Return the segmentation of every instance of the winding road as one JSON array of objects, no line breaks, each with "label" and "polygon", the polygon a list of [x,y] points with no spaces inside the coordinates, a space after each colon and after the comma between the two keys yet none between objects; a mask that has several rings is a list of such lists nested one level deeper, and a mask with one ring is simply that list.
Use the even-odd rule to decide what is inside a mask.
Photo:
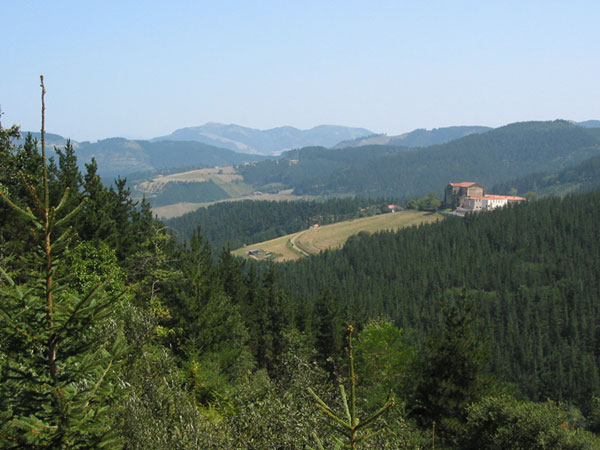
[{"label": "winding road", "polygon": [[293,236],[289,241],[293,249],[301,253],[305,256],[310,256],[310,254],[306,252],[297,246],[296,245],[296,240],[305,233],[310,230],[305,230]]}]

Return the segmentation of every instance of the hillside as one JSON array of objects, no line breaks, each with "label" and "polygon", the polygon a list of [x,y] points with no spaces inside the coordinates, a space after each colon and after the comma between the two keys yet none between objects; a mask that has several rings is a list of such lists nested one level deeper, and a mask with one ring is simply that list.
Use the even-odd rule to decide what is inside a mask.
[{"label": "hillside", "polygon": [[126,175],[130,173],[163,168],[199,165],[210,167],[237,164],[266,159],[262,156],[245,154],[197,142],[176,142],[168,141],[154,142],[139,140],[129,140],[122,138],[112,138],[99,141],[95,143],[84,142],[80,143],[76,151],[80,162],[86,162],[95,156],[101,174],[107,176]]},{"label": "hillside", "polygon": [[454,126],[428,130],[424,129],[418,129],[411,132],[396,136],[378,135],[374,135],[349,141],[344,141],[339,143],[333,147],[339,149],[349,147],[357,147],[369,145],[387,145],[409,147],[424,147],[441,144],[472,134],[483,133],[493,129],[489,127],[477,126]]},{"label": "hillside", "polygon": [[310,304],[319,303],[325,289],[337,302],[337,309],[357,323],[372,317],[389,317],[393,322],[422,336],[433,333],[440,324],[440,302],[444,299],[458,299],[462,292],[474,303],[481,340],[489,343],[492,356],[490,370],[505,380],[514,382],[521,395],[534,400],[552,399],[590,406],[591,392],[600,392],[600,378],[597,363],[600,281],[598,275],[600,192],[562,198],[549,198],[460,219],[451,218],[418,228],[403,229],[395,233],[361,234],[349,240],[341,250],[328,252],[275,267],[283,288]]},{"label": "hillside", "polygon": [[420,196],[432,191],[439,193],[450,180],[476,180],[486,186],[492,186],[514,178],[542,171],[556,171],[581,162],[600,153],[600,137],[595,129],[587,129],[563,121],[549,122],[529,122],[517,123],[498,128],[485,133],[471,135],[440,145],[416,149],[385,146],[371,146],[337,150],[317,149],[286,154],[285,158],[276,162],[270,161],[240,168],[240,172],[248,182],[257,186],[268,183],[281,183],[284,187],[295,188],[295,193],[316,195],[333,194],[359,194],[365,196],[398,196],[411,197]]},{"label": "hillside", "polygon": [[[264,259],[280,262],[296,260],[305,256],[314,255],[324,250],[341,248],[350,237],[362,233],[375,233],[381,231],[395,231],[399,229],[437,221],[442,219],[442,215],[415,211],[403,211],[350,220],[323,226],[314,227],[292,234],[284,236],[271,240],[250,245],[233,251],[234,256],[247,258]],[[248,252],[258,251],[256,258]]]},{"label": "hillside", "polygon": [[217,123],[208,123],[201,126],[178,129],[169,135],[152,139],[153,142],[166,140],[175,141],[196,141],[240,152],[268,155],[272,155],[288,149],[311,146],[321,146],[330,147],[341,141],[374,134],[365,128],[355,128],[332,125],[322,125],[306,130],[302,130],[289,126],[280,127],[264,130],[249,128],[233,124],[228,125]]},{"label": "hillside", "polygon": [[557,195],[561,196],[573,193],[580,193],[597,190],[600,190],[600,155],[586,160],[579,164],[569,167],[558,172],[536,173],[502,183],[493,187],[493,192],[508,192],[514,190],[517,195],[524,195],[530,192],[535,192],[538,196]]},{"label": "hillside", "polygon": [[[154,219],[147,202],[132,202],[123,180],[108,188],[95,176],[80,177],[75,156],[69,151],[50,171],[34,147],[13,148],[0,126],[0,196],[0,235],[2,239],[0,354],[3,381],[0,385],[0,441],[10,448],[98,447],[149,448],[298,448],[312,434],[328,437],[332,430],[315,412],[308,386],[328,402],[337,398],[337,380],[347,385],[358,378],[356,405],[363,418],[382,410],[380,404],[398,398],[398,404],[378,426],[390,429],[368,448],[417,448],[430,445],[434,420],[436,448],[535,448],[531,438],[547,447],[581,449],[599,448],[598,430],[600,286],[598,275],[600,192],[534,201],[495,211],[406,228],[408,214],[421,221],[416,212],[377,215],[311,230],[290,238],[298,252],[317,254],[278,264],[234,258],[228,250],[216,254],[196,225],[189,242],[174,242],[169,226]],[[227,242],[235,236],[245,238],[339,219],[348,214],[371,214],[389,205],[351,197],[320,202],[239,202],[206,207],[206,227]],[[232,167],[161,173],[143,187],[151,193],[167,178],[167,185],[211,183],[240,176]],[[388,148],[387,158],[419,153],[401,148]],[[353,153],[360,166],[377,155],[378,147],[370,154]],[[388,221],[399,218],[402,230],[366,232],[394,228]],[[353,163],[342,150],[333,161]],[[349,347],[352,365],[349,373],[344,354]],[[50,263],[40,268],[38,255]],[[497,430],[504,430],[500,445]]]},{"label": "hillside", "polygon": [[190,241],[199,227],[204,236],[213,248],[220,249],[226,246],[233,248],[268,240],[307,229],[316,223],[323,225],[388,212],[388,203],[358,198],[335,198],[319,201],[297,198],[294,202],[284,197],[276,201],[267,201],[259,196],[254,196],[254,200],[233,201],[213,204],[165,221],[169,228],[181,242]]}]

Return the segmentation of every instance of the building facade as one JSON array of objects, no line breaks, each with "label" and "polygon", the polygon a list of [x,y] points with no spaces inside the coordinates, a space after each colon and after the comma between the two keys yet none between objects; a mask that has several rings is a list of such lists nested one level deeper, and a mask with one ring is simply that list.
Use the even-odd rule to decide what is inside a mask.
[{"label": "building facade", "polygon": [[444,202],[444,206],[448,208],[453,208],[462,207],[465,197],[481,197],[485,196],[485,188],[480,184],[473,182],[461,182],[459,183],[449,183],[445,189]]}]

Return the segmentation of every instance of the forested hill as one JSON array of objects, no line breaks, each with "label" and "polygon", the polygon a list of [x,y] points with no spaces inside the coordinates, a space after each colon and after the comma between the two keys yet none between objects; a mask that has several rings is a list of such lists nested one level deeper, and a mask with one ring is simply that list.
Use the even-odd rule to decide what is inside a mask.
[{"label": "forested hill", "polygon": [[264,161],[260,163],[246,165],[238,167],[238,171],[243,176],[245,181],[262,190],[266,186],[275,184],[280,187],[291,188],[304,184],[312,180],[326,179],[330,176],[344,171],[353,166],[367,161],[410,151],[408,148],[376,145],[353,148],[348,148],[341,150],[329,150],[323,147],[307,147],[286,152],[281,159]]},{"label": "forested hill", "polygon": [[493,187],[490,192],[508,192],[515,189],[518,195],[524,195],[529,192],[534,192],[540,196],[547,195],[563,195],[571,193],[580,193],[597,190],[600,190],[600,155],[586,160],[575,166],[564,169],[558,172],[548,173],[538,173],[526,176],[502,183]]},{"label": "forested hill", "polygon": [[325,252],[296,262],[277,265],[281,286],[297,298],[314,305],[325,291],[337,298],[337,311],[344,321],[360,324],[373,317],[390,317],[398,326],[414,330],[421,340],[439,326],[440,300],[455,297],[463,288],[478,308],[477,326],[486,338],[492,353],[491,370],[503,379],[514,382],[522,394],[531,399],[552,399],[573,402],[588,409],[593,395],[600,395],[600,337],[597,326],[600,321],[600,259],[600,192],[582,195],[547,199],[459,219],[450,218],[438,223],[392,233],[363,234],[349,240],[342,250]]},{"label": "forested hill", "polygon": [[[241,164],[249,162],[266,160],[265,156],[247,154],[198,142],[180,141],[168,141],[152,142],[144,140],[131,140],[119,137],[115,137],[94,142],[71,142],[77,156],[80,169],[84,169],[84,164],[89,163],[92,157],[97,161],[99,174],[108,179],[119,176],[124,177],[136,173],[177,167],[181,168],[202,166],[207,167]],[[67,142],[66,138],[53,134],[46,134],[46,143],[49,156],[55,156],[54,147],[63,148]],[[18,139],[13,139],[14,145],[23,145],[28,135],[37,140],[38,147],[40,143],[40,132],[31,133],[27,132],[22,134]]]},{"label": "forested hill", "polygon": [[542,171],[556,171],[583,161],[600,153],[600,138],[595,130],[577,126],[565,121],[517,123],[498,128],[485,133],[467,136],[445,144],[412,150],[393,147],[363,147],[336,150],[314,149],[310,152],[298,152],[276,163],[270,162],[256,164],[242,169],[243,176],[256,185],[279,182],[288,187],[294,187],[299,194],[332,194],[359,193],[364,196],[399,196],[414,197],[432,191],[439,192],[451,180],[476,180],[487,187],[521,176]]},{"label": "forested hill", "polygon": [[337,144],[334,148],[338,149],[350,147],[355,147],[369,145],[385,145],[411,147],[423,147],[441,144],[472,134],[482,133],[490,130],[493,128],[481,126],[453,126],[449,127],[435,128],[430,130],[424,129],[417,129],[410,132],[395,136],[379,135],[373,135],[355,139],[351,141],[344,141]]},{"label": "forested hill", "polygon": [[368,213],[372,214],[386,212],[389,202],[351,198],[336,198],[321,202],[311,201],[257,201],[249,200],[214,204],[164,222],[180,241],[189,241],[199,227],[203,235],[214,249],[220,249],[227,246],[233,249],[249,244],[271,239],[305,229],[316,223],[323,225],[356,218],[368,209]]}]

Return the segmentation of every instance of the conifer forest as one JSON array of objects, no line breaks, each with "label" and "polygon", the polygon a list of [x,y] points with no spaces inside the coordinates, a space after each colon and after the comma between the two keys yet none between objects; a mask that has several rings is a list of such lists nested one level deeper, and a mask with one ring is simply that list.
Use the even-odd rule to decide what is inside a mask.
[{"label": "conifer forest", "polygon": [[[383,212],[390,199],[331,198],[323,201],[221,203],[167,224],[156,219],[147,200],[134,201],[125,178],[101,181],[95,158],[80,168],[71,142],[49,154],[44,133],[44,90],[42,78],[42,132],[39,139],[21,135],[18,126],[0,128],[0,449],[346,449],[600,449],[600,191],[592,189],[563,196],[548,196],[485,213],[454,217],[394,232],[362,233],[350,238],[342,248],[280,264],[234,258],[231,247],[292,233],[313,224],[353,219],[363,211]],[[263,177],[256,167],[246,167],[250,176]],[[522,175],[518,186],[532,187]]]}]

